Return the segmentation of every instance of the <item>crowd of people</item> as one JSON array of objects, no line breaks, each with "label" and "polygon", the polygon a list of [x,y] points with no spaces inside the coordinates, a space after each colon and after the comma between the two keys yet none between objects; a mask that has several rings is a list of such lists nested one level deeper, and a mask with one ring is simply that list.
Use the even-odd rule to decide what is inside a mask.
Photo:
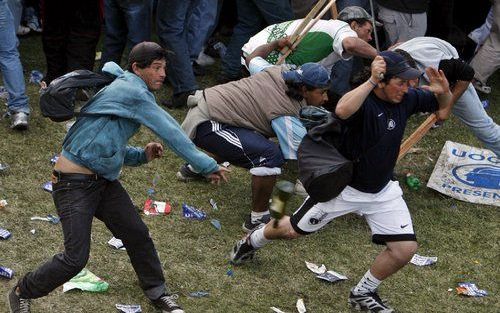
[{"label": "crowd of people", "polygon": [[[148,230],[119,181],[122,166],[138,166],[163,156],[163,143],[186,162],[176,174],[180,180],[208,180],[216,184],[226,181],[230,170],[218,164],[225,162],[247,169],[251,175],[251,211],[242,226],[247,233],[230,251],[230,261],[237,266],[250,261],[258,250],[274,239],[293,239],[316,232],[337,217],[350,213],[363,214],[371,230],[373,243],[386,246],[347,297],[353,308],[371,312],[394,312],[376,293],[380,283],[406,265],[418,247],[409,210],[393,173],[408,118],[419,112],[435,112],[440,122],[455,114],[488,149],[500,157],[500,128],[484,109],[477,92],[489,93],[488,79],[500,66],[500,0],[486,1],[479,6],[484,16],[459,38],[453,18],[436,27],[437,10],[454,13],[455,1],[363,0],[338,0],[334,10],[311,27],[282,64],[278,64],[283,48],[292,47],[291,36],[317,1],[309,0],[236,1],[208,0],[136,0],[40,1],[0,0],[0,70],[9,97],[7,102],[12,130],[28,130],[30,113],[17,37],[25,34],[23,27],[41,33],[47,68],[41,86],[45,88],[58,77],[76,69],[88,69],[116,78],[88,101],[83,114],[69,130],[62,144],[62,153],[52,172],[53,198],[63,228],[64,250],[39,267],[21,277],[8,296],[10,312],[30,312],[30,301],[44,296],[82,271],[89,257],[92,219],[96,217],[103,221],[115,237],[122,240],[146,297],[162,312],[180,313],[184,312],[166,285],[162,267]],[[300,121],[300,110],[307,106],[326,107],[342,124],[338,148],[342,155],[355,161],[351,183],[336,197],[324,202],[308,196],[291,217],[283,217],[275,226],[269,210],[269,200],[284,162],[298,159],[297,148],[307,131]],[[221,59],[220,84],[201,90],[196,77],[204,74],[204,68],[213,62],[214,36],[230,10],[234,17],[232,33]],[[181,124],[159,105],[153,92],[162,88],[167,78],[171,84],[172,98],[159,101],[168,109],[189,109]],[[164,142],[151,142],[143,148],[129,146],[128,141],[143,124]],[[95,64],[96,49],[102,30],[104,39],[100,64]],[[153,28],[158,36],[158,44],[151,41]]]}]

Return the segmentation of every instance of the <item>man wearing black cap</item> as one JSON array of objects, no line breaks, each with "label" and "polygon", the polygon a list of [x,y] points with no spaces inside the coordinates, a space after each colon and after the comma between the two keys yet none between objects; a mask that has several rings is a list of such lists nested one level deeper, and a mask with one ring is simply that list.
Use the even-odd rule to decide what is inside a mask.
[{"label": "man wearing black cap", "polygon": [[[274,228],[269,224],[254,231],[238,242],[231,253],[231,263],[240,264],[251,259],[256,251],[270,241],[277,239],[292,239],[318,231],[335,218],[350,213],[356,213],[364,216],[372,232],[372,241],[377,244],[383,244],[388,247],[378,255],[370,268],[359,282],[351,291],[348,302],[355,308],[371,312],[393,312],[393,310],[382,302],[376,291],[381,281],[393,274],[409,262],[417,248],[416,238],[407,206],[402,197],[402,191],[397,181],[391,180],[408,117],[417,112],[435,111],[440,119],[445,119],[449,116],[451,108],[451,95],[447,81],[443,73],[431,68],[426,69],[431,84],[424,90],[409,88],[409,80],[420,78],[422,73],[410,67],[403,57],[393,52],[383,52],[372,61],[371,78],[355,89],[345,94],[337,105],[335,113],[345,124],[346,130],[342,137],[340,150],[348,159],[355,160],[352,181],[337,197],[326,202],[318,202],[311,198],[307,198],[300,208],[290,217],[285,217],[279,221],[278,227]],[[384,72],[384,79],[380,78]]]},{"label": "man wearing black cap", "polygon": [[[226,161],[249,170],[252,175],[252,211],[242,226],[245,231],[250,231],[258,225],[269,220],[269,201],[277,176],[281,173],[284,157],[278,145],[268,139],[277,136],[274,127],[274,122],[284,116],[298,116],[300,108],[307,105],[321,106],[327,99],[326,94],[329,82],[329,75],[325,68],[315,63],[306,63],[296,70],[288,70],[279,66],[270,66],[250,77],[205,89],[188,98],[188,107],[191,108],[182,124],[183,128],[196,145],[212,154],[220,162]],[[185,164],[177,174],[178,178],[185,181],[200,178],[189,164]],[[258,59],[253,53],[247,60],[249,64]]]}]

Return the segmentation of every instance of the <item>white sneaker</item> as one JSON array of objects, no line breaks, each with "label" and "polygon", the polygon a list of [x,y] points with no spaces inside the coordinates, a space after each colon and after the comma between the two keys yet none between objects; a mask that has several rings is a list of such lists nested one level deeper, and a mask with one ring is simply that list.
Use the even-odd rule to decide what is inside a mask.
[{"label": "white sneaker", "polygon": [[215,63],[215,59],[208,55],[203,52],[203,49],[198,56],[196,62],[198,65],[205,66],[213,65]]},{"label": "white sneaker", "polygon": [[16,33],[17,35],[22,36],[28,34],[30,32],[30,28],[28,27],[27,27],[20,25],[18,28],[18,29]]},{"label": "white sneaker", "polygon": [[28,127],[28,114],[27,114],[23,112],[16,112],[11,114],[11,118],[12,122],[11,125],[11,129],[18,130],[26,130]]},{"label": "white sneaker", "polygon": [[34,21],[27,23],[27,27],[33,31],[39,33],[43,32],[42,31],[42,28],[40,26],[37,22],[32,22]]}]

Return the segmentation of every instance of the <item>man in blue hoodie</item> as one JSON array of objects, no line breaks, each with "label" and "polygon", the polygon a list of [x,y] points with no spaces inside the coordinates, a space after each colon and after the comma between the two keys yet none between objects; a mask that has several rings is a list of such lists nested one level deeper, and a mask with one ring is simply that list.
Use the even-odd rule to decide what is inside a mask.
[{"label": "man in blue hoodie", "polygon": [[152,141],[144,149],[127,145],[128,141],[143,124],[150,129],[166,143],[175,153],[198,169],[202,174],[216,183],[226,179],[224,169],[219,167],[215,160],[196,149],[173,118],[157,105],[152,91],[160,89],[165,78],[165,51],[156,43],[144,42],[135,46],[130,52],[128,70],[124,71],[112,61],[104,66],[103,71],[118,76],[113,82],[96,94],[85,108],[85,112],[101,114],[97,116],[79,117],[64,139],[62,153],[54,168],[52,177],[53,187],[53,197],[63,229],[65,251],[56,255],[42,266],[21,278],[9,295],[10,312],[30,312],[30,300],[44,296],[76,275],[84,268],[89,258],[92,220],[94,216],[104,222],[113,235],[123,241],[143,291],[153,304],[163,312],[180,313],[184,312],[166,288],[162,267],[148,229],[136,211],[129,196],[118,180],[122,165],[139,166],[163,155],[163,146]]}]

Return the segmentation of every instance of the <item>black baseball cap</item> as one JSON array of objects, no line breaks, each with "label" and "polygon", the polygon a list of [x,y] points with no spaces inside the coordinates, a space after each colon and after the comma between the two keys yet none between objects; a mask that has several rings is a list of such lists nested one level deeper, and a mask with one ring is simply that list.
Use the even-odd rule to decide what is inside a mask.
[{"label": "black baseball cap", "polygon": [[392,51],[384,51],[379,54],[385,59],[386,65],[386,70],[385,77],[397,77],[408,80],[413,79],[419,78],[423,73],[416,69],[411,67],[404,57],[397,53]]}]

